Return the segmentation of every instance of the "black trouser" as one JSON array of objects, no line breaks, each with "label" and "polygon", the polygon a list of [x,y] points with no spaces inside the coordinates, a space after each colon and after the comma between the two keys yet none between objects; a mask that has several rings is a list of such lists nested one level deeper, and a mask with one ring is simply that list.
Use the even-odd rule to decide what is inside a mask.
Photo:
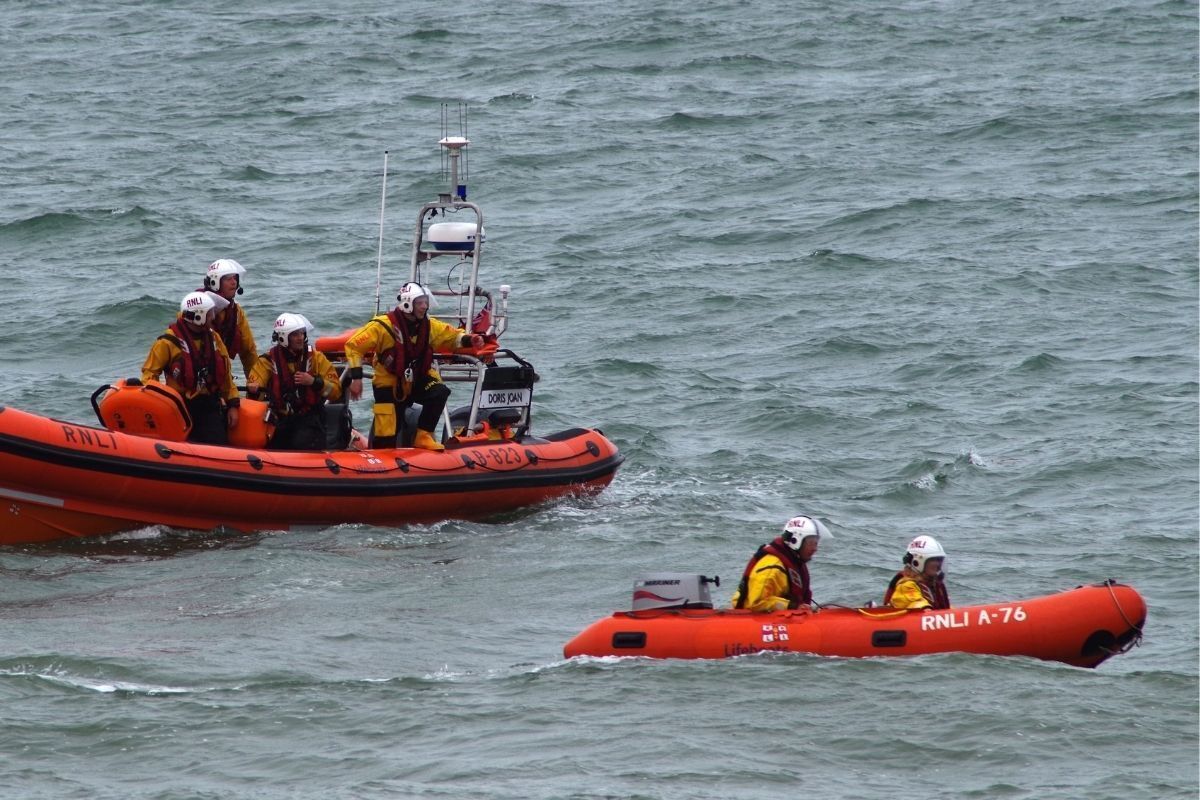
[{"label": "black trouser", "polygon": [[377,435],[373,424],[371,439],[371,446],[381,448],[395,447],[400,428],[403,424],[405,407],[418,402],[422,407],[417,423],[419,429],[432,433],[443,412],[450,395],[450,389],[440,381],[428,376],[422,385],[414,385],[409,396],[401,402],[397,402],[393,388],[374,388],[374,400],[376,404],[391,403],[395,405],[396,431],[390,436]]},{"label": "black trouser", "polygon": [[228,441],[226,414],[218,398],[209,394],[200,394],[193,398],[185,400],[185,405],[194,424],[187,438],[188,442],[222,445],[226,445]]},{"label": "black trouser", "polygon": [[322,408],[317,408],[307,413],[290,415],[276,418],[275,430],[267,447],[270,450],[292,450],[315,451],[325,450],[326,444],[326,436]]}]

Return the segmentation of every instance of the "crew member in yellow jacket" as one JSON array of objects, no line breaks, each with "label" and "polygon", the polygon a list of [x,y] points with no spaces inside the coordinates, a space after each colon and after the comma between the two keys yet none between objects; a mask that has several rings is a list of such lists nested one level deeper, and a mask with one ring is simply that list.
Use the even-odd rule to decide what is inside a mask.
[{"label": "crew member in yellow jacket", "polygon": [[785,524],[782,535],[758,549],[747,565],[738,588],[732,598],[732,607],[738,609],[745,608],[756,612],[806,608],[813,601],[807,563],[816,554],[820,538],[833,538],[825,525],[815,518],[801,515],[791,519]]},{"label": "crew member in yellow jacket", "polygon": [[210,328],[221,297],[203,291],[188,293],[182,300],[178,317],[154,343],[142,367],[141,382],[158,381],[160,375],[165,373],[165,384],[181,393],[193,422],[187,441],[215,444],[227,444],[227,428],[236,426],[240,400],[233,380],[229,355],[219,335]]},{"label": "crew member in yellow jacket", "polygon": [[243,293],[241,278],[245,273],[245,268],[236,260],[223,258],[210,263],[206,272],[203,291],[208,291],[220,296],[227,304],[222,308],[219,302],[212,327],[221,337],[231,359],[239,359],[247,379],[258,358],[257,346],[243,307],[236,300],[236,296]]},{"label": "crew member in yellow jacket", "polygon": [[367,353],[374,353],[372,448],[396,447],[399,420],[408,404],[418,403],[422,405],[412,446],[430,450],[445,449],[432,435],[450,394],[433,365],[433,351],[467,347],[480,348],[484,343],[483,337],[449,325],[428,315],[431,293],[418,283],[405,283],[398,294],[396,307],[387,313],[374,317],[347,340],[345,350],[351,380],[348,394],[353,401],[362,395],[362,362]]},{"label": "crew member in yellow jacket", "polygon": [[270,408],[270,418],[275,427],[267,447],[274,450],[323,450],[327,446],[323,407],[327,401],[336,402],[343,394],[336,370],[325,355],[310,346],[308,336],[309,322],[303,315],[285,312],[275,320],[271,339],[276,343],[254,363],[247,382],[247,395],[253,399],[265,398]]},{"label": "crew member in yellow jacket", "polygon": [[942,569],[947,554],[938,541],[931,536],[923,535],[913,539],[907,547],[903,560],[904,567],[891,580],[884,597],[884,604],[899,609],[950,609],[950,603]]}]

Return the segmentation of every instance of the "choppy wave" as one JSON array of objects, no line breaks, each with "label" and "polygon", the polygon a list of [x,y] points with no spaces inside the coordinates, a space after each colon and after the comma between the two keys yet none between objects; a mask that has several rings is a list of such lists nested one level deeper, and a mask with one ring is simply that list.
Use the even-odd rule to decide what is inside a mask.
[{"label": "choppy wave", "polygon": [[[234,256],[249,268],[243,302],[262,347],[277,313],[297,309],[326,331],[361,326],[374,310],[382,151],[390,151],[382,296],[406,279],[414,211],[439,191],[439,103],[470,102],[470,195],[487,213],[484,283],[512,285],[509,346],[535,364],[534,433],[595,424],[618,443],[627,460],[608,490],[494,518],[392,527],[338,525],[252,535],[160,529],[1,550],[0,689],[9,739],[5,790],[14,797],[245,796],[702,797],[890,797],[916,779],[928,797],[1193,798],[1197,784],[1197,332],[1196,3],[1179,0],[1102,10],[1073,0],[1052,8],[933,3],[771,6],[758,1],[703,6],[547,2],[488,13],[466,6],[301,9],[269,0],[253,7],[84,9],[63,17],[24,0],[3,6],[7,181],[0,230],[7,268],[0,332],[0,406],[90,422],[89,394],[106,381],[132,374],[213,257]],[[1152,608],[1143,646],[1091,672],[1027,660],[952,655],[863,661],[765,655],[720,662],[562,659],[562,644],[592,621],[627,606],[634,577],[653,570],[722,575],[714,600],[727,602],[749,556],[796,512],[821,515],[836,533],[810,565],[819,602],[878,601],[912,535],[928,532],[945,544],[952,598],[962,603],[1038,595],[1115,575],[1141,589]],[[772,712],[781,724],[834,735],[774,737],[767,766],[744,721],[767,687],[803,687]],[[937,711],[894,743],[898,687],[935,686]],[[436,259],[426,279],[447,279]]]},{"label": "choppy wave", "polygon": [[138,222],[143,225],[156,226],[161,224],[150,211],[139,206],[128,208],[111,208],[77,209],[65,211],[48,211],[26,218],[0,224],[0,237],[9,236],[30,236],[44,238],[51,242],[48,237],[68,235],[84,227],[111,222]]}]

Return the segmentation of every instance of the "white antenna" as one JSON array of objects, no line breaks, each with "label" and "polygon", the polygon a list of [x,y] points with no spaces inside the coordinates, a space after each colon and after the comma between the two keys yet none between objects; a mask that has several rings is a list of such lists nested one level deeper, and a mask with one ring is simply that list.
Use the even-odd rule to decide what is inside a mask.
[{"label": "white antenna", "polygon": [[452,127],[451,113],[449,104],[443,103],[441,109],[441,117],[442,137],[438,144],[442,147],[442,180],[449,179],[449,192],[445,196],[443,202],[466,201],[468,176],[466,147],[470,144],[467,134],[467,106],[459,102],[457,109],[457,135],[451,133]]},{"label": "white antenna", "polygon": [[381,203],[377,257],[377,280],[375,294],[375,315],[380,314],[381,296],[382,260],[384,229],[384,222],[388,169],[388,157],[389,153],[386,149],[384,153],[383,180],[381,194]]},{"label": "white antenna", "polygon": [[448,174],[451,193],[455,201],[465,201],[467,189],[465,171],[460,177],[460,158],[465,158],[466,153],[465,149],[471,142],[464,136],[446,136],[439,141],[439,145],[443,147],[448,161]]}]

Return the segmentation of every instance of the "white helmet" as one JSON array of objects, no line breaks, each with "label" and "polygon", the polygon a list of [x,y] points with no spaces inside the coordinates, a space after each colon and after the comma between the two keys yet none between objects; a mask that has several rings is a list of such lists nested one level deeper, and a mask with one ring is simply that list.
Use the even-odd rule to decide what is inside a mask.
[{"label": "white helmet", "polygon": [[931,559],[946,559],[946,553],[938,541],[929,535],[921,535],[912,540],[908,546],[903,560],[905,564],[909,565],[918,573],[923,572],[927,561]]},{"label": "white helmet", "polygon": [[430,308],[433,308],[433,297],[429,290],[417,283],[413,282],[407,282],[401,288],[397,297],[398,305],[401,311],[409,314],[413,313],[413,304],[415,300],[421,297],[425,297],[429,300]]},{"label": "white helmet", "polygon": [[180,309],[184,320],[198,326],[206,325],[209,313],[218,307],[209,292],[197,291],[188,294],[181,300]]},{"label": "white helmet", "polygon": [[277,317],[274,323],[272,335],[272,340],[287,346],[290,334],[294,332],[303,330],[308,340],[310,333],[311,325],[303,315],[285,312]]},{"label": "white helmet", "polygon": [[207,269],[204,286],[211,291],[219,291],[222,278],[228,275],[238,275],[238,294],[242,294],[241,277],[247,271],[237,260],[222,258],[211,263]]},{"label": "white helmet", "polygon": [[782,539],[790,548],[796,551],[800,550],[804,539],[809,537],[826,538],[832,539],[832,535],[826,526],[818,520],[808,516],[800,515],[788,520],[783,529],[784,533]]}]

